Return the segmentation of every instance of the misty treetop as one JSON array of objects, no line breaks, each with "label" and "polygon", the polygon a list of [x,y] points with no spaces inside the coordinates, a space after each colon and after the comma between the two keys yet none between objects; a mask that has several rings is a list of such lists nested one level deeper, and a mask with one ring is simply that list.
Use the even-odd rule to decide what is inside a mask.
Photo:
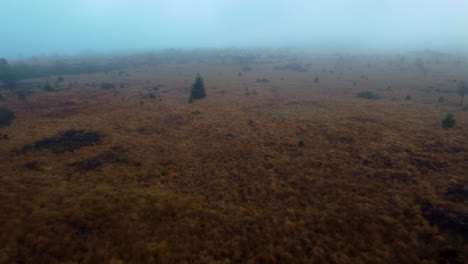
[{"label": "misty treetop", "polygon": [[17,77],[15,72],[11,67],[5,58],[0,58],[0,81],[11,87],[15,87],[17,84]]}]

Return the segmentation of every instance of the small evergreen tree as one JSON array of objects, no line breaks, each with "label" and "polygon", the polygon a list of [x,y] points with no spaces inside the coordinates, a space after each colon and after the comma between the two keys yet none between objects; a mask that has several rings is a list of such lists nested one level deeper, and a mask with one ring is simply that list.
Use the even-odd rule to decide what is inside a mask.
[{"label": "small evergreen tree", "polygon": [[461,105],[463,106],[464,97],[468,92],[468,84],[464,82],[461,82],[457,91],[461,98],[460,106]]},{"label": "small evergreen tree", "polygon": [[453,115],[449,113],[443,118],[441,124],[442,122],[442,127],[448,129],[446,128],[451,128],[455,126],[456,121]]},{"label": "small evergreen tree", "polygon": [[205,87],[204,85],[204,81],[200,74],[197,74],[195,81],[192,85],[189,99],[189,103],[193,102],[195,100],[201,99],[206,97]]}]

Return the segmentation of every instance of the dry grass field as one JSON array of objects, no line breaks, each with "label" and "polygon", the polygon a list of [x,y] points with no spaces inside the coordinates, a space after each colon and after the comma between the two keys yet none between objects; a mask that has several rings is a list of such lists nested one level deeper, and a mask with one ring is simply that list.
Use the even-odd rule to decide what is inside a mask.
[{"label": "dry grass field", "polygon": [[[468,78],[466,63],[458,66],[448,61],[431,64],[431,70],[424,73],[410,63],[397,67],[390,58],[383,56],[352,60],[330,57],[304,58],[307,70],[290,70],[274,67],[288,64],[281,62],[250,64],[251,70],[245,70],[241,64],[217,63],[164,64],[129,68],[122,72],[64,75],[58,92],[47,92],[35,87],[37,83],[55,82],[56,76],[22,81],[34,93],[19,101],[9,90],[0,90],[6,99],[0,105],[12,110],[17,118],[9,125],[0,130],[0,263],[467,263],[468,256],[468,113],[462,109],[456,90],[458,81]],[[55,147],[38,147],[70,130],[99,138],[87,144]],[[197,72],[205,79],[207,98],[187,103],[190,87]],[[448,112],[456,117],[456,126],[448,129],[442,128],[441,121]],[[356,93],[368,90],[378,95],[378,99],[358,98]],[[104,82],[113,83],[115,88],[104,89],[99,86]]]}]

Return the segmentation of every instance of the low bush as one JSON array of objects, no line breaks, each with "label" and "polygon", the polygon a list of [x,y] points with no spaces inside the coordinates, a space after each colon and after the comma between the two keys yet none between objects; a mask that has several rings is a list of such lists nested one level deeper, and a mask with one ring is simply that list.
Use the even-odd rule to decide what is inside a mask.
[{"label": "low bush", "polygon": [[114,89],[115,87],[116,86],[112,83],[107,83],[106,81],[105,83],[101,83],[100,87],[103,89]]},{"label": "low bush", "polygon": [[44,91],[48,92],[52,92],[56,91],[55,87],[54,87],[47,82],[42,88]]},{"label": "low bush", "polygon": [[377,99],[381,97],[376,94],[370,91],[362,91],[358,93],[357,92],[357,97],[367,99]]},{"label": "low bush", "polygon": [[0,128],[3,127],[9,126],[11,122],[15,119],[15,114],[9,109],[5,107],[0,107]]},{"label": "low bush", "polygon": [[256,81],[258,83],[268,83],[269,81],[269,79],[263,78],[257,78]]},{"label": "low bush", "polygon": [[453,114],[448,113],[442,120],[441,123],[442,123],[442,127],[448,129],[446,128],[451,128],[455,126],[456,120],[453,115]]}]

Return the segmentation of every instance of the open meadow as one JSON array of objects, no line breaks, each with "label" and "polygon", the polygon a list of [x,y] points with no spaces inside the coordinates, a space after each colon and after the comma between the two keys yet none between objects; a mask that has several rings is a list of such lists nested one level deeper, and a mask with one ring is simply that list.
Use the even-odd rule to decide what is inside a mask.
[{"label": "open meadow", "polygon": [[[0,263],[468,263],[468,99],[461,105],[460,85],[468,81],[468,61],[465,55],[426,52],[419,53],[364,55],[337,54],[321,55],[282,53],[226,53],[202,56],[188,56],[174,53],[132,58],[122,67],[78,73],[64,72],[22,79],[15,89],[2,84],[0,107],[14,112],[14,117],[0,128]],[[188,103],[190,89],[197,73],[203,78],[207,97]],[[457,122],[442,121],[449,113]]]}]

